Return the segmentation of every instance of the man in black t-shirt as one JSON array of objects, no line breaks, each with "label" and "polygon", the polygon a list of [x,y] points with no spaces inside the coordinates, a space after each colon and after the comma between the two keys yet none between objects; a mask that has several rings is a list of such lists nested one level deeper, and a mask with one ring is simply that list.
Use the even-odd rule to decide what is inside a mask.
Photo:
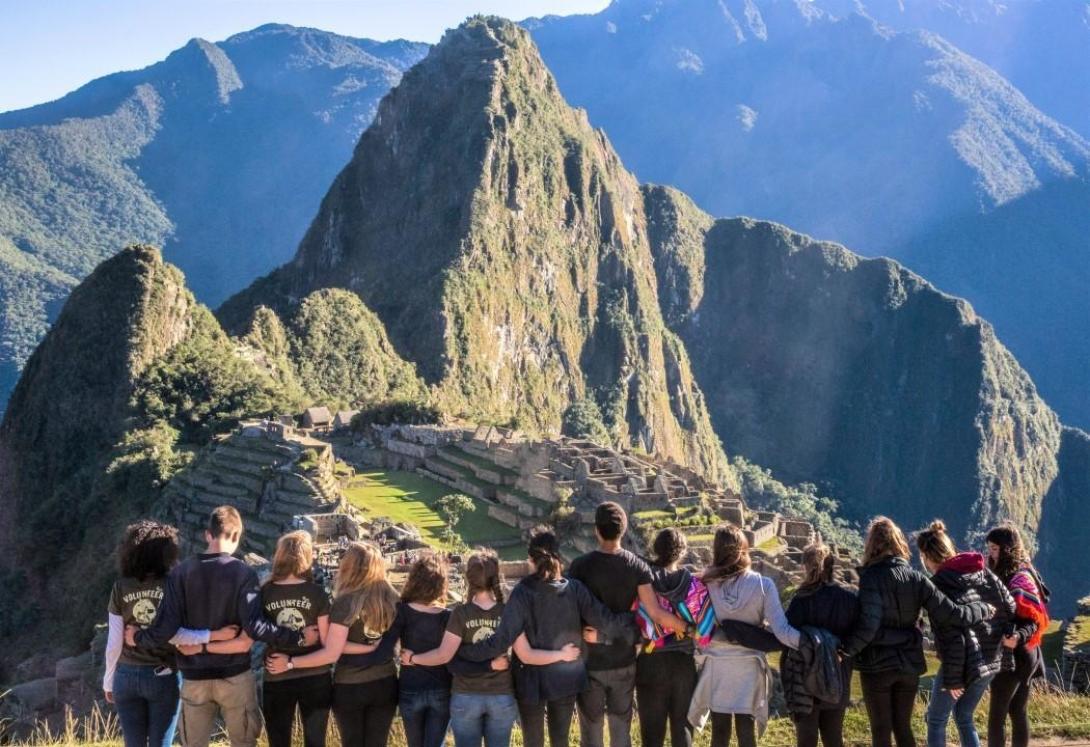
[{"label": "man in black t-shirt", "polygon": [[[653,590],[651,572],[647,562],[620,546],[627,527],[627,517],[622,507],[612,501],[598,505],[595,516],[595,531],[599,545],[598,549],[576,558],[569,567],[568,576],[581,582],[614,613],[629,611],[638,599],[658,625],[676,630],[685,630],[685,623],[659,606]],[[598,642],[598,633],[587,628],[587,639],[591,644],[587,661],[588,687],[578,697],[581,744],[585,747],[601,747],[604,743],[604,722],[608,720],[611,747],[629,747],[636,671],[636,648],[621,642]]]}]

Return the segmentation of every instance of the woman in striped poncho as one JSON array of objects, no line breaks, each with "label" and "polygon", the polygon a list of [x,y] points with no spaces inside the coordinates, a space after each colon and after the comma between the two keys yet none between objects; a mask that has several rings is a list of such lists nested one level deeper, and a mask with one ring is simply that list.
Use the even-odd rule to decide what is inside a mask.
[{"label": "woman in striped poncho", "polygon": [[1042,636],[1049,626],[1047,603],[1049,591],[1030,562],[1018,530],[1011,525],[993,528],[987,535],[990,568],[1007,586],[1016,604],[1015,621],[1011,629],[1006,631],[1003,640],[1004,652],[1002,670],[995,676],[990,689],[991,699],[988,720],[988,744],[992,747],[1005,746],[1007,717],[1011,720],[1012,747],[1024,747],[1029,744],[1030,732],[1028,705],[1033,680],[1044,676],[1044,663],[1040,645]]}]

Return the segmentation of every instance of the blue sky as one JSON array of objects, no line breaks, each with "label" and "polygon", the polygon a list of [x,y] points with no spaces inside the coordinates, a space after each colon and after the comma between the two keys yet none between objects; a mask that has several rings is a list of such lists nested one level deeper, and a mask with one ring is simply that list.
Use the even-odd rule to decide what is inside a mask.
[{"label": "blue sky", "polygon": [[316,27],[348,35],[379,39],[406,38],[434,43],[443,31],[475,13],[498,14],[517,20],[530,16],[594,12],[607,6],[609,0],[0,0],[0,112],[20,108],[55,99],[94,78],[121,70],[138,69],[159,60],[194,36],[216,41],[267,22],[279,22]]}]

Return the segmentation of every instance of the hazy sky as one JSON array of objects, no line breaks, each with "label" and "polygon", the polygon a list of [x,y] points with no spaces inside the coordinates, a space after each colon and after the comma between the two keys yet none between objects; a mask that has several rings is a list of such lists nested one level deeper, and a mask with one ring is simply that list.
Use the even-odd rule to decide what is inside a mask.
[{"label": "hazy sky", "polygon": [[445,29],[476,13],[498,14],[517,21],[530,16],[595,12],[607,6],[609,0],[0,0],[0,112],[55,99],[92,79],[121,70],[138,69],[160,60],[194,36],[216,41],[271,21],[316,27],[348,35],[380,39],[403,38],[434,43]]}]

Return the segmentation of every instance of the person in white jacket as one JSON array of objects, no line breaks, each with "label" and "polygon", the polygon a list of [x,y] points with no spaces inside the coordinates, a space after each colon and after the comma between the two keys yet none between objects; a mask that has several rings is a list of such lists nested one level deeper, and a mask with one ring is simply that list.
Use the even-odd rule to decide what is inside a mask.
[{"label": "person in white jacket", "polygon": [[[741,747],[753,747],[768,721],[768,697],[772,676],[764,653],[728,641],[718,629],[713,641],[696,655],[700,673],[689,711],[689,721],[698,729],[703,728],[710,711],[712,724],[712,747],[726,747],[731,743],[732,725]],[[749,544],[740,528],[727,525],[718,528],[714,538],[712,564],[706,569],[703,580],[708,589],[718,623],[734,620],[758,626],[767,626],[780,642],[791,648],[798,648],[800,633],[787,622],[776,587],[772,580],[750,570]]]},{"label": "person in white jacket", "polygon": [[177,561],[179,553],[177,531],[174,527],[148,520],[142,520],[127,527],[118,550],[120,576],[113,586],[108,606],[108,633],[103,684],[105,699],[115,706],[126,747],[168,747],[172,744],[179,711],[179,677],[174,658],[174,645],[203,645],[212,641],[233,639],[239,632],[238,628],[227,628],[217,631],[181,629],[171,640],[169,646],[153,649],[128,646],[124,639],[126,625],[142,629],[153,622],[164,594],[167,574]]}]

